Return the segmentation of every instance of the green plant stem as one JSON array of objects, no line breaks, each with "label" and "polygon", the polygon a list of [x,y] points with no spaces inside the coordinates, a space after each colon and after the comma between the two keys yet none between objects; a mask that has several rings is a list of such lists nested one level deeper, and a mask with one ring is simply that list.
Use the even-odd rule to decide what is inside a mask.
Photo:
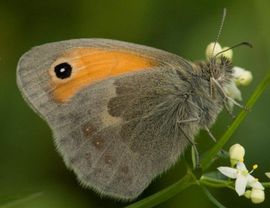
[{"label": "green plant stem", "polygon": [[199,181],[200,184],[216,188],[225,188],[223,187],[229,188],[234,190],[234,183],[231,181],[227,180],[223,180],[210,177],[206,176],[202,175]]},{"label": "green plant stem", "polygon": [[227,208],[219,202],[210,192],[206,187],[202,186],[201,187],[202,189],[210,201],[219,208]]},{"label": "green plant stem", "polygon": [[153,207],[165,201],[174,196],[185,189],[197,183],[196,181],[196,177],[190,172],[188,172],[184,177],[177,182],[166,188],[146,198],[132,204],[126,207],[127,208],[140,208],[138,207],[148,208]]},{"label": "green plant stem", "polygon": [[[201,176],[200,180],[198,180],[198,183],[202,185],[217,188],[229,188],[233,190],[235,189],[234,186],[234,182],[229,180],[223,180],[210,177],[206,176],[202,175],[204,176]],[[270,182],[261,182],[262,185],[266,188],[270,188]]]},{"label": "green plant stem", "polygon": [[[228,129],[224,134],[212,148],[205,155],[202,159],[201,164],[202,170],[205,171],[212,163],[214,159],[214,158],[217,154],[223,147],[228,141],[232,135],[247,115],[248,114],[248,110],[242,110]],[[260,96],[264,91],[269,84],[270,84],[270,72],[269,72],[256,88],[246,105],[248,109],[251,109],[254,105]]]}]

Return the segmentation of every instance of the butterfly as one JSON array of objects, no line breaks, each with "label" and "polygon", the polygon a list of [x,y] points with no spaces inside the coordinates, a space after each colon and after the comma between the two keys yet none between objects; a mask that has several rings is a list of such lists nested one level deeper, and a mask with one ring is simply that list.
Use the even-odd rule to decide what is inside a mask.
[{"label": "butterfly", "polygon": [[33,48],[20,58],[17,69],[17,80],[18,86],[28,104],[46,121],[52,130],[56,147],[62,156],[67,167],[74,171],[80,183],[95,190],[103,195],[125,200],[133,200],[138,197],[154,178],[170,168],[178,159],[189,144],[194,145],[194,136],[202,129],[209,130],[224,106],[224,102],[228,97],[223,89],[232,82],[232,62],[224,56],[219,57],[215,56],[208,60],[197,62],[191,62],[171,53],[150,47],[120,41],[104,39],[75,39],[45,44]]}]

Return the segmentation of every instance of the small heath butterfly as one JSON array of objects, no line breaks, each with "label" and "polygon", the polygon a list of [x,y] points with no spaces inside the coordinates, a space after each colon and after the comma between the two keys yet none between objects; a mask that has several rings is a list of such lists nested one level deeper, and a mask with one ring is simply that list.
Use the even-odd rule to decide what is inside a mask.
[{"label": "small heath butterfly", "polygon": [[54,139],[57,149],[62,156],[67,167],[74,171],[78,179],[84,186],[89,187],[103,195],[125,200],[134,200],[149,185],[154,178],[170,168],[177,160],[189,144],[193,144],[194,136],[202,129],[208,130],[214,122],[228,98],[223,89],[232,82],[232,62],[224,56],[212,56],[208,60],[193,63],[173,54],[154,48],[120,41],[104,39],[76,39],[40,45],[27,52],[20,58],[17,69],[17,80],[18,86],[28,104],[46,121],[52,130]]}]

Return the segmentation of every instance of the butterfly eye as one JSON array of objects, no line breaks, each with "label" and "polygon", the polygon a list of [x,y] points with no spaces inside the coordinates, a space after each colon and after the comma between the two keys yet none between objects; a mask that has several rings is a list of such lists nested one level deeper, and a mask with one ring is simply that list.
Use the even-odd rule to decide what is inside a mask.
[{"label": "butterfly eye", "polygon": [[72,66],[69,64],[65,62],[66,63],[62,63],[55,66],[54,70],[57,77],[61,79],[65,79],[71,76],[72,70]]}]

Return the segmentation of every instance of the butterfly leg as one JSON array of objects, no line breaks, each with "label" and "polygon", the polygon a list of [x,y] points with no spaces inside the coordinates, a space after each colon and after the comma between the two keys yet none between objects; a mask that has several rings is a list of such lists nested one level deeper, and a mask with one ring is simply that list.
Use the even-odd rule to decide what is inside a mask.
[{"label": "butterfly leg", "polygon": [[217,141],[215,137],[207,126],[204,127],[204,128],[212,140],[215,142]]},{"label": "butterfly leg", "polygon": [[[216,79],[211,77],[210,80],[212,80],[213,84],[214,82],[216,86],[217,86],[221,93],[223,97],[229,101],[230,101],[237,106],[247,111],[248,109],[247,107],[242,105],[236,101],[232,98],[228,96],[227,96],[222,87],[218,82]],[[211,84],[211,81],[210,82]]]},{"label": "butterfly leg", "polygon": [[235,117],[235,115],[233,113],[231,108],[230,107],[229,105],[228,107],[228,102],[226,102],[226,99],[227,98],[223,99],[223,103],[225,108],[227,112],[232,118],[233,120]]},{"label": "butterfly leg", "polygon": [[193,139],[190,138],[185,132],[182,128],[181,125],[179,128],[181,132],[182,132],[185,137],[189,142],[191,144],[194,151],[195,157],[195,168],[198,169],[200,168],[200,161],[198,149],[197,150],[196,144],[193,140]]},{"label": "butterfly leg", "polygon": [[[176,121],[181,124],[182,123],[196,122],[199,121],[199,118],[193,118],[189,119]],[[216,139],[210,130],[206,125],[204,128],[207,132],[211,139],[215,142],[216,142]]]}]

